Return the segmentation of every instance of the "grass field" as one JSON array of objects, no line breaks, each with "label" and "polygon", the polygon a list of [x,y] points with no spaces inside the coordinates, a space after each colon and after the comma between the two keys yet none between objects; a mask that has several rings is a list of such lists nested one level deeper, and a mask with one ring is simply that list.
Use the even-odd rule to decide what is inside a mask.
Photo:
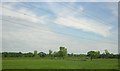
[{"label": "grass field", "polygon": [[65,60],[67,59],[63,60],[59,60],[43,59],[3,59],[2,64],[2,68],[5,69],[117,69],[118,67],[118,60],[116,59],[94,59],[93,61],[87,60],[88,61],[74,60]]}]

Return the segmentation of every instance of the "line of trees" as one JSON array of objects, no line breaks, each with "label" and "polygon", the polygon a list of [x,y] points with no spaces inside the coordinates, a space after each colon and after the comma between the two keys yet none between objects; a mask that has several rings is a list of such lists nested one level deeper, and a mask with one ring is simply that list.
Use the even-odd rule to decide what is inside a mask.
[{"label": "line of trees", "polygon": [[24,53],[20,52],[16,53],[18,52],[2,52],[2,56],[3,58],[8,57],[59,57],[64,59],[67,55],[67,48],[63,47],[60,47],[58,52],[52,52],[52,50],[49,50],[49,54],[44,53],[46,52],[41,52],[37,53],[36,49],[34,52],[35,53],[28,52],[30,53]]},{"label": "line of trees", "polygon": [[2,56],[3,58],[10,57],[39,57],[44,58],[45,57],[58,58],[58,57],[64,59],[67,57],[82,57],[80,56],[84,57],[88,57],[87,58],[89,57],[91,60],[94,59],[101,58],[105,59],[110,58],[118,58],[119,56],[119,54],[113,54],[111,53],[107,50],[104,51],[104,53],[100,54],[100,51],[90,51],[86,53],[88,54],[72,54],[74,53],[68,54],[67,52],[67,48],[63,47],[59,47],[59,51],[52,52],[54,51],[51,50],[50,49],[48,54],[44,53],[46,52],[41,52],[37,53],[37,51],[34,51],[34,53],[29,52],[29,53],[15,52],[2,52]]},{"label": "line of trees", "polygon": [[87,53],[87,57],[88,55],[92,61],[92,59],[101,58],[105,59],[110,58],[118,58],[119,56],[119,54],[115,54],[108,52],[107,48],[101,55],[100,52],[101,51],[90,51]]}]

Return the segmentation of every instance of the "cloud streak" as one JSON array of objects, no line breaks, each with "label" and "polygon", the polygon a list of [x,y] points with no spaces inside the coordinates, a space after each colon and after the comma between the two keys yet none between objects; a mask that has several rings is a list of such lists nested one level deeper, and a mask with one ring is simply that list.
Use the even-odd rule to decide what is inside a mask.
[{"label": "cloud streak", "polygon": [[[8,21],[3,20],[3,43],[3,51],[21,51],[26,52],[35,50],[48,52],[49,48],[50,49],[56,52],[60,45],[61,46],[65,46],[67,47],[69,52],[72,53],[85,53],[90,50],[98,50],[102,51],[105,49],[107,49],[111,51],[116,53],[117,51],[117,43],[113,44],[108,42],[106,42],[110,40],[106,38],[110,35],[111,35],[112,26],[109,26],[98,21],[92,18],[86,17],[81,16],[81,15],[85,10],[85,8],[79,5],[72,3],[68,4],[72,7],[69,7],[61,6],[61,3],[58,7],[58,5],[55,5],[59,3],[52,4],[52,3],[47,5],[45,4],[43,4],[43,9],[45,5],[45,9],[50,10],[50,12],[52,12],[52,14],[50,13],[49,17],[45,14],[41,16],[35,14],[40,14],[38,13],[44,14],[39,10],[38,9],[36,13],[34,10],[31,10],[24,7],[18,8],[20,9],[15,9],[16,7],[10,5],[4,6],[15,10],[13,11],[9,10],[5,8],[0,8],[1,9],[3,9],[4,14],[0,14],[4,17],[2,18],[5,19],[10,20]],[[77,31],[74,36],[66,35],[68,32],[63,32],[67,30],[72,35],[73,35],[74,33],[74,31]],[[93,40],[91,40],[88,39],[92,37],[88,34],[92,35],[96,34],[99,35],[103,36],[101,37],[95,35],[95,38],[93,35]],[[87,37],[86,39],[82,39],[82,36],[84,36],[83,32],[85,33],[85,37]],[[62,29],[63,34],[59,31],[58,30]],[[45,23],[47,24],[40,24],[41,22]],[[75,10],[70,9],[72,8],[75,8]],[[107,41],[103,42],[104,40],[102,39],[104,39]],[[94,42],[94,38],[96,39]],[[29,2],[28,4],[25,5],[29,5]],[[39,7],[42,6],[41,4]],[[55,18],[52,17],[55,16]],[[77,6],[72,6],[75,5]],[[11,21],[13,22],[8,22]],[[74,30],[75,29],[76,29],[78,30]],[[79,35],[81,36],[76,36]],[[69,30],[70,28],[70,32]],[[79,32],[80,30],[80,34]],[[98,41],[97,39],[98,37]]]},{"label": "cloud streak", "polygon": [[55,21],[56,24],[59,24],[64,26],[73,28],[82,30],[86,32],[91,32],[96,33],[105,37],[109,36],[111,34],[110,30],[112,28],[106,25],[102,25],[98,22],[94,21],[90,19],[86,19],[80,18],[82,19],[78,18],[80,19],[73,17],[63,17],[65,18],[59,17],[61,18],[57,18]]},{"label": "cloud streak", "polygon": [[[15,8],[11,6],[16,6],[11,4],[8,5],[4,4],[2,8],[1,6],[0,9],[2,9],[3,14],[2,12],[1,15],[6,16],[14,17],[20,19],[32,22],[36,23],[40,22],[44,23],[43,20],[47,17],[43,16],[38,16],[34,13],[33,12],[33,11],[28,10],[24,8],[16,10],[17,9],[13,9]],[[13,10],[14,10],[14,11],[13,12]]]},{"label": "cloud streak", "polygon": [[[99,22],[98,20],[93,19],[89,18],[85,18],[86,16],[85,14],[83,18],[82,14],[83,14],[85,10],[84,7],[83,7],[79,5],[79,7],[77,8],[75,8],[75,5],[71,3],[61,4],[63,3],[58,4],[50,3],[48,3],[49,8],[57,17],[53,22],[60,25],[67,27],[70,27],[76,29],[81,30],[87,33],[87,32],[91,32],[102,36],[104,37],[108,37],[111,33],[111,31],[112,27]],[[61,7],[58,9],[56,9],[56,7]],[[77,16],[79,15],[79,17],[75,17]]]}]

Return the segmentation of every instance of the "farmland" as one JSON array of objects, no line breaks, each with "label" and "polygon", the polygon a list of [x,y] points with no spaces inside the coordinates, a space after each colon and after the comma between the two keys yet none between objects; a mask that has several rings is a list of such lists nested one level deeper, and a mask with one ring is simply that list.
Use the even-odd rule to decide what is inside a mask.
[{"label": "farmland", "polygon": [[84,61],[80,60],[76,59],[78,60],[64,59],[48,59],[44,58],[40,59],[41,58],[37,59],[39,58],[35,59],[37,58],[6,58],[8,59],[3,59],[2,64],[2,68],[5,69],[117,69],[118,67],[118,60],[116,59],[93,59],[92,61],[88,59],[89,60]]}]

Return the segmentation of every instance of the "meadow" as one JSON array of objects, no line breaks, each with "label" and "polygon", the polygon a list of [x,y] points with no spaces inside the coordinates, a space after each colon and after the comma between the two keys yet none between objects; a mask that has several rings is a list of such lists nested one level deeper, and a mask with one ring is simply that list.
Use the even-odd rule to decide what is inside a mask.
[{"label": "meadow", "polygon": [[2,69],[117,69],[118,67],[118,59],[93,59],[92,61],[88,59],[89,60],[83,61],[85,60],[80,60],[76,59],[78,60],[64,59],[49,59],[41,58],[43,59],[28,58],[9,58],[7,59],[3,59],[2,62]]}]

